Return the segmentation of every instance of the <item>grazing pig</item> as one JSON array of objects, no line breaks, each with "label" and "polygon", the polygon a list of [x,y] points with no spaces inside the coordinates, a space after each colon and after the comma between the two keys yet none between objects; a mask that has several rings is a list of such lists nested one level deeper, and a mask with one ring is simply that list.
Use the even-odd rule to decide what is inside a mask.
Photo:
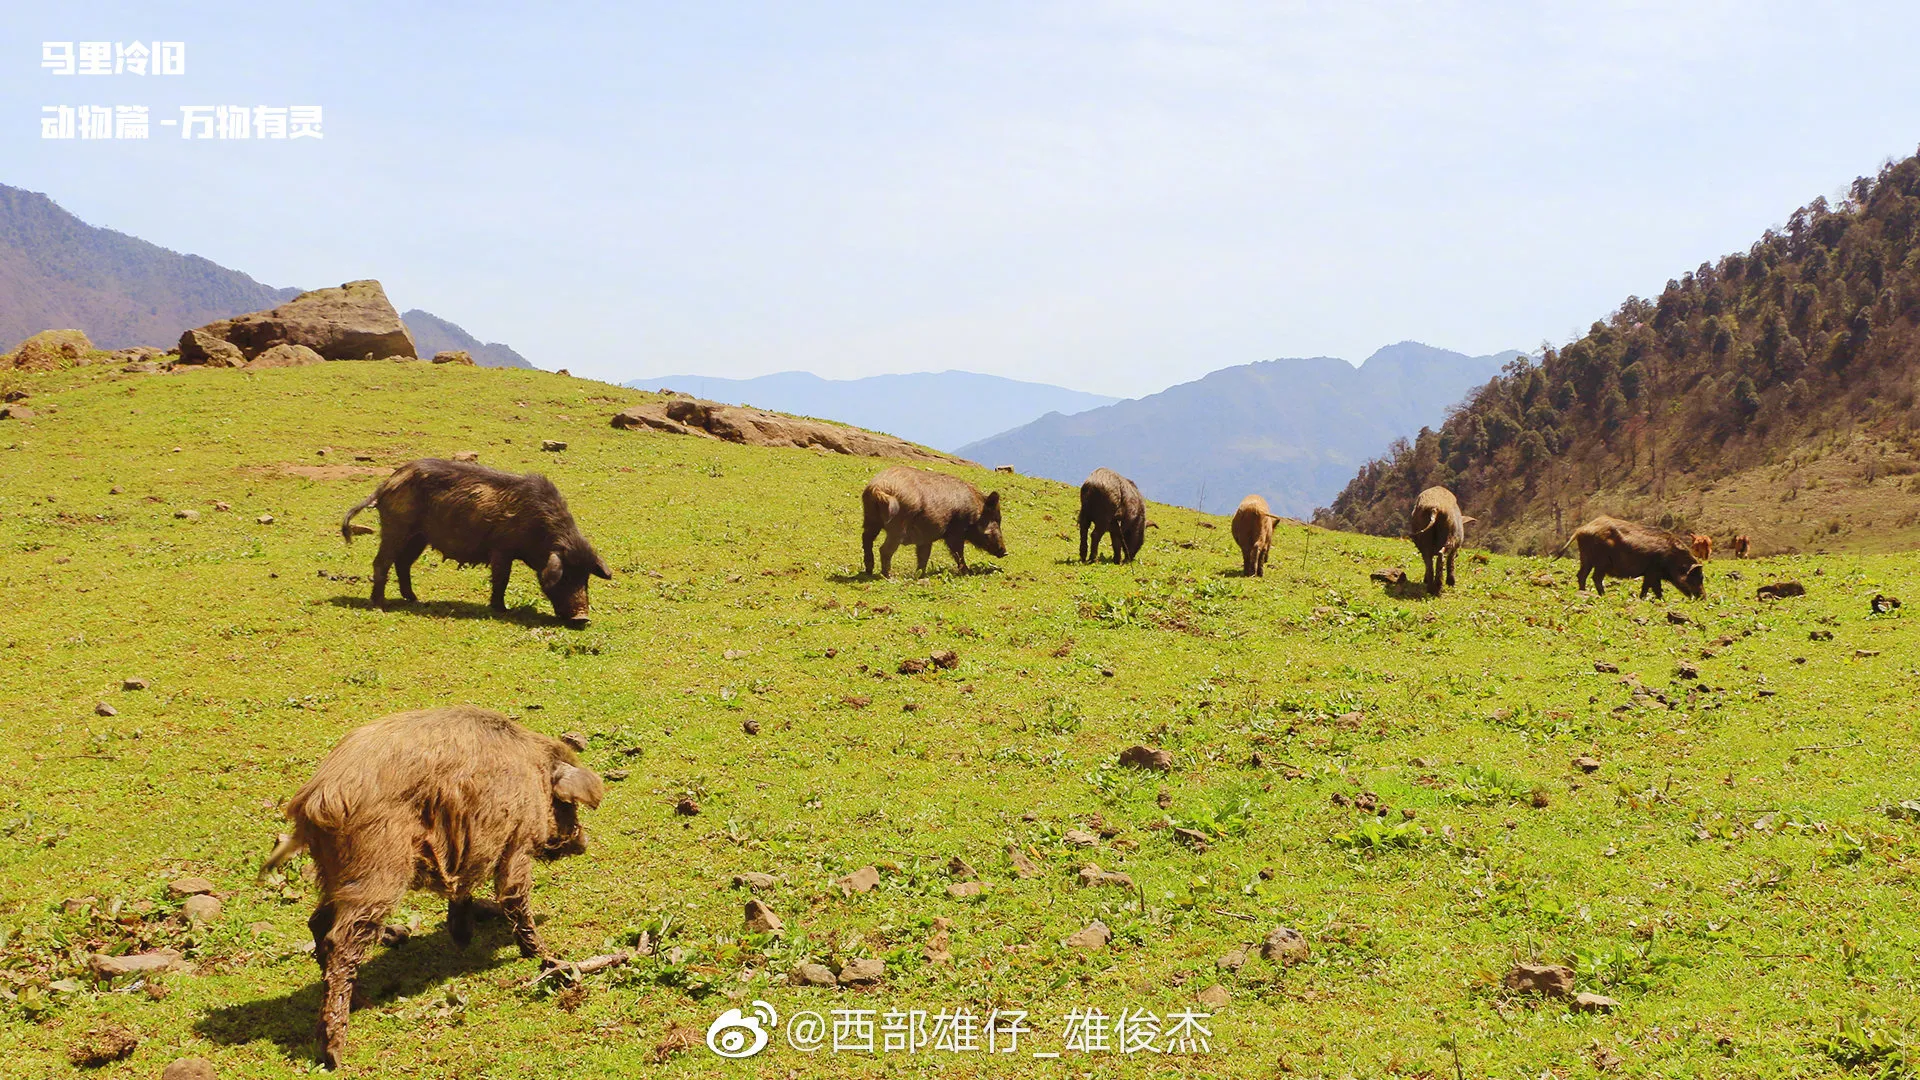
[{"label": "grazing pig", "polygon": [[1703,596],[1703,569],[1694,557],[1687,539],[1664,530],[1602,515],[1575,531],[1567,543],[1579,548],[1578,586],[1584,590],[1591,575],[1595,592],[1604,595],[1603,578],[1642,578],[1641,596],[1663,597],[1662,582],[1670,582],[1691,599]]},{"label": "grazing pig", "polygon": [[1419,493],[1412,513],[1410,538],[1423,557],[1425,567],[1424,586],[1428,594],[1436,596],[1442,592],[1441,572],[1447,587],[1455,587],[1454,563],[1457,551],[1464,539],[1464,527],[1477,519],[1464,516],[1454,494],[1444,487],[1434,486]]},{"label": "grazing pig", "polygon": [[317,1028],[321,1060],[330,1068],[340,1064],[356,972],[367,949],[378,939],[387,916],[409,888],[427,889],[449,899],[448,930],[461,948],[471,941],[475,886],[488,879],[523,956],[554,963],[540,939],[529,905],[532,861],[582,853],[586,844],[577,811],[600,805],[605,785],[563,741],[525,729],[498,713],[468,705],[395,714],[355,729],[341,740],[285,808],[292,833],[274,849],[260,872],[264,874],[305,848],[316,865],[321,903],[308,921],[325,984]]},{"label": "grazing pig", "polygon": [[579,530],[564,499],[549,480],[538,474],[518,475],[467,462],[421,459],[397,467],[367,499],[347,512],[341,526],[342,536],[351,544],[353,517],[369,506],[378,506],[381,522],[380,546],[374,561],[371,600],[384,610],[389,567],[397,569],[400,596],[407,602],[417,601],[410,579],[411,566],[429,545],[461,566],[487,564],[492,572],[491,608],[505,611],[505,592],[513,564],[521,561],[537,573],[540,586],[560,618],[579,625],[588,618],[588,577],[611,578],[610,570]]},{"label": "grazing pig", "polygon": [[1247,495],[1238,506],[1232,518],[1231,531],[1243,554],[1243,576],[1263,576],[1271,544],[1273,526],[1280,518],[1270,512],[1267,502],[1258,495]]},{"label": "grazing pig", "polygon": [[1103,466],[1095,470],[1081,485],[1079,521],[1080,535],[1080,559],[1083,563],[1097,560],[1103,535],[1111,533],[1115,563],[1130,563],[1142,547],[1147,524],[1144,501],[1135,482]]},{"label": "grazing pig", "polygon": [[881,548],[881,575],[890,577],[891,557],[903,541],[915,545],[919,572],[925,574],[934,542],[944,540],[960,573],[968,573],[964,548],[969,542],[998,558],[1008,554],[1001,534],[1001,505],[998,491],[983,496],[973,485],[959,478],[929,470],[897,466],[882,471],[869,481],[862,493],[865,572],[871,576],[874,569],[874,540],[883,530],[887,536]]},{"label": "grazing pig", "polygon": [[1703,562],[1710,560],[1712,549],[1712,539],[1710,535],[1702,534],[1690,534],[1690,550],[1696,561]]},{"label": "grazing pig", "polygon": [[1750,542],[1748,536],[1742,534],[1734,536],[1733,543],[1733,550],[1735,559],[1744,559],[1748,557],[1750,552]]}]

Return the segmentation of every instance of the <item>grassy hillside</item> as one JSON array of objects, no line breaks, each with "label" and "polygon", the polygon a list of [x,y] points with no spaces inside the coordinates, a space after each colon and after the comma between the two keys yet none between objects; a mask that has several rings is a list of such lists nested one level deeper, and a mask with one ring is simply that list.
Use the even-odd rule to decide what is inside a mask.
[{"label": "grassy hillside", "polygon": [[[1512,365],[1456,407],[1437,431],[1425,429],[1363,468],[1315,521],[1385,536],[1399,533],[1416,492],[1433,483],[1453,487],[1489,545],[1520,552],[1558,549],[1572,528],[1603,512],[1716,535],[1750,534],[1763,552],[1905,549],[1920,519],[1920,415],[1920,157],[1909,157],[1855,181],[1837,206],[1818,198],[1750,246],[1671,281],[1654,301],[1631,297],[1577,341]],[[1732,501],[1711,497],[1724,486],[1744,488],[1751,497]],[[1820,498],[1800,499],[1818,483]]]},{"label": "grassy hillside", "polygon": [[[878,1055],[795,1052],[780,1038],[758,1059],[728,1064],[701,1045],[720,1011],[764,997],[780,1010],[1025,1008],[1034,1026],[1017,1055],[884,1054],[904,1070],[964,1076],[1159,1075],[1454,1076],[1502,1075],[1823,1076],[1893,1066],[1920,1010],[1912,911],[1920,829],[1881,808],[1919,795],[1912,618],[1867,615],[1875,591],[1914,594],[1915,556],[1803,557],[1709,566],[1707,601],[1658,603],[1574,593],[1568,562],[1462,558],[1459,589],[1434,602],[1385,596],[1367,572],[1413,555],[1403,542],[1282,526],[1266,579],[1242,580],[1223,520],[1164,506],[1136,565],[1072,564],[1075,491],[1043,480],[975,474],[1005,492],[1010,557],[966,578],[859,579],[857,492],[877,462],[610,429],[608,415],[649,395],[538,372],[339,362],[310,368],[135,376],[94,368],[17,378],[39,414],[0,431],[0,1058],[9,1076],[72,1075],[66,1050],[106,1022],[138,1033],[139,1049],[93,1075],[148,1078],[181,1053],[210,1057],[226,1077],[290,1077],[310,1070],[317,973],[307,953],[308,868],[258,886],[252,874],[282,825],[277,808],[348,728],[395,710],[461,700],[504,709],[542,731],[586,733],[588,763],[614,776],[587,855],[538,869],[533,902],[553,947],[578,959],[651,936],[664,953],[588,977],[583,994],[538,989],[498,923],[457,955],[430,896],[407,901],[421,933],[372,957],[351,1032],[349,1071],[358,1075],[527,1077],[871,1075]],[[421,562],[418,608],[375,612],[364,601],[373,543],[342,546],[336,523],[394,462],[472,448],[493,466],[547,471],[618,576],[593,587],[593,623],[578,633],[555,625],[525,570],[516,571],[507,617],[486,612],[485,572]],[[1210,1056],[1046,1059],[1073,1008],[1175,1012],[1218,985]],[[1567,963],[1620,1011],[1592,1016],[1501,990],[1500,975],[1527,956]],[[130,993],[86,977],[83,955],[137,944],[181,947],[193,967]],[[799,960],[886,959],[886,979],[862,992],[777,985]],[[787,925],[781,940],[744,935],[735,873],[779,874],[766,900]],[[1217,962],[1283,924],[1305,934],[1311,959],[1288,969],[1254,955],[1234,974]],[[184,926],[167,882],[192,873],[217,883],[226,912],[200,930]],[[1137,741],[1172,751],[1170,775],[1119,769],[1115,755]],[[1807,598],[1760,606],[1752,586],[1781,575],[1806,582]],[[866,864],[881,869],[876,891],[846,898],[829,881]],[[949,896],[951,857],[979,868],[984,896]],[[901,659],[957,651],[954,671],[899,676]],[[1138,888],[1077,886],[1085,862],[1131,875]],[[1097,917],[1115,937],[1098,953],[1061,945]],[[936,918],[951,920],[951,962],[923,958]],[[1381,818],[1343,804],[1368,793],[1391,809]],[[1065,843],[1071,829],[1105,834],[1091,850]],[[1016,877],[1009,844],[1043,872]]]}]

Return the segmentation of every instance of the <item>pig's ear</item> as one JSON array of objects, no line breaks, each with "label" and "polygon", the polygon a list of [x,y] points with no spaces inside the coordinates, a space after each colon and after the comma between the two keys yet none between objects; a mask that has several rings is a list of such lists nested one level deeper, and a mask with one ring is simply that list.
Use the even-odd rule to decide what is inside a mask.
[{"label": "pig's ear", "polygon": [[1477,522],[1477,518],[1468,516],[1470,517],[1463,517],[1462,522],[1463,527],[1467,525],[1476,524]]},{"label": "pig's ear", "polygon": [[555,799],[595,809],[599,806],[604,796],[604,784],[601,778],[593,771],[564,762],[555,762],[551,772],[553,795]]},{"label": "pig's ear", "polygon": [[550,590],[558,586],[564,574],[564,567],[562,557],[558,549],[550,552],[548,560],[539,572],[538,579],[543,589]]},{"label": "pig's ear", "polygon": [[984,501],[984,508],[987,513],[992,514],[997,514],[1000,507],[1000,495],[996,490],[986,495]]},{"label": "pig's ear", "polygon": [[612,576],[610,569],[601,557],[594,553],[594,562],[591,569],[591,573],[603,579],[610,580]]}]

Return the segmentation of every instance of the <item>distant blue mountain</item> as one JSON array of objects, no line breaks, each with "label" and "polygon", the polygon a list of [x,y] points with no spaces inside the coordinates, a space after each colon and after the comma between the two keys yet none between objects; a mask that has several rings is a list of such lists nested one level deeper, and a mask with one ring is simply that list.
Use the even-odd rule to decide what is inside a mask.
[{"label": "distant blue mountain", "polygon": [[[1114,403],[1120,399],[1048,385],[960,371],[946,371],[832,380],[799,371],[744,379],[689,375],[669,375],[629,381],[625,386],[642,389],[671,389],[707,399],[836,421],[891,434],[945,452],[1052,413],[1071,414]],[[1368,453],[1377,453],[1382,447],[1370,447]]]},{"label": "distant blue mountain", "polygon": [[1469,389],[1491,379],[1517,352],[1475,357],[1406,341],[1379,350],[1360,367],[1336,358],[1282,359],[1226,368],[1156,394],[1070,415],[1048,415],[1016,429],[958,447],[955,453],[988,465],[1010,464],[1021,472],[1077,484],[1098,466],[1110,467],[1135,480],[1148,499],[1228,514],[1247,493],[1262,494],[1276,513],[1303,519],[1337,495],[1361,464],[1381,454],[1397,438],[1412,438],[1423,425],[1437,426]]}]

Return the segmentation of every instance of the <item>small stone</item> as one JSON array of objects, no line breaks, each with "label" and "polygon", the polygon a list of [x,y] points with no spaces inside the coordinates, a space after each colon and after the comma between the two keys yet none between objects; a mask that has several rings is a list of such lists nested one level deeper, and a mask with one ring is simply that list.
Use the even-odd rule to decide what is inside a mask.
[{"label": "small stone", "polygon": [[220,512],[227,512],[231,511],[231,505],[224,501],[217,501],[213,503],[213,510]]},{"label": "small stone", "polygon": [[1814,641],[1832,641],[1834,636],[1832,630],[1814,630],[1809,632],[1809,640]]},{"label": "small stone", "polygon": [[583,752],[588,749],[588,739],[585,734],[575,731],[564,732],[560,737],[561,741],[576,751]]},{"label": "small stone", "polygon": [[797,965],[792,976],[793,981],[802,985],[815,986],[834,986],[837,982],[832,970],[821,964],[808,962]]},{"label": "small stone", "polygon": [[1590,1012],[1611,1013],[1618,1009],[1620,1002],[1607,996],[1586,992],[1581,992],[1575,996],[1571,1008],[1577,1012]]},{"label": "small stone", "polygon": [[1273,880],[1277,877],[1277,873],[1276,869],[1270,866],[1263,866],[1258,872],[1259,878],[1264,881],[1269,881]]},{"label": "small stone", "polygon": [[179,952],[169,949],[162,949],[147,952],[117,956],[93,954],[89,961],[91,969],[97,977],[108,979],[133,974],[168,970],[180,963],[182,957]]},{"label": "small stone", "polygon": [[1176,827],[1172,831],[1176,839],[1192,848],[1197,853],[1204,853],[1210,849],[1210,842],[1206,834],[1194,829],[1182,827]]},{"label": "small stone", "polygon": [[118,495],[124,493],[118,485],[110,487],[109,492],[110,495]]},{"label": "small stone", "polygon": [[131,677],[123,680],[123,691],[137,691],[149,689],[149,683],[147,679],[139,677]]},{"label": "small stone", "polygon": [[1086,927],[1065,939],[1064,943],[1067,947],[1090,950],[1104,949],[1113,936],[1110,930],[1102,921],[1095,920]]},{"label": "small stone", "polygon": [[879,873],[873,865],[867,865],[840,878],[835,882],[847,896],[867,893],[873,890],[880,882]]},{"label": "small stone", "polygon": [[1223,1007],[1228,1004],[1231,999],[1231,993],[1224,985],[1214,984],[1196,993],[1196,1001],[1201,1004],[1216,1009]]},{"label": "small stone", "polygon": [[191,923],[209,922],[219,917],[223,910],[223,903],[217,898],[211,895],[201,894],[188,897],[181,907],[181,912]]},{"label": "small stone", "polygon": [[258,921],[248,924],[248,930],[256,936],[271,933],[274,929],[273,923],[266,921]]},{"label": "small stone", "polygon": [[177,519],[185,520],[190,522],[199,520],[199,515],[197,511],[189,509],[182,509],[174,512],[173,516]]},{"label": "small stone", "polygon": [[917,675],[925,672],[929,666],[927,660],[916,658],[909,658],[901,661],[897,669],[899,674],[906,675]]},{"label": "small stone", "polygon": [[947,887],[948,894],[955,898],[968,898],[980,896],[985,892],[983,882],[977,881],[964,881],[951,884]]},{"label": "small stone", "polygon": [[1682,661],[1676,665],[1676,677],[1682,679],[1698,679],[1700,674],[1698,666],[1690,662]]},{"label": "small stone", "polygon": [[946,650],[930,655],[929,660],[937,667],[944,670],[951,670],[957,667],[960,659],[956,651]]},{"label": "small stone", "polygon": [[479,458],[479,452],[471,450],[457,451],[453,454],[451,460],[458,462],[477,462]]},{"label": "small stone", "polygon": [[178,1059],[168,1065],[161,1074],[160,1080],[217,1080],[217,1075],[211,1063],[202,1058],[195,1057]]},{"label": "small stone", "polygon": [[1022,879],[1029,880],[1040,876],[1041,871],[1023,851],[1017,847],[1009,846],[1007,850],[1008,859],[1016,876]]},{"label": "small stone", "polygon": [[1617,664],[1603,660],[1595,660],[1593,663],[1594,670],[1598,673],[1605,674],[1618,674],[1620,670]]},{"label": "small stone", "polygon": [[883,960],[875,958],[862,958],[848,961],[842,967],[838,975],[838,982],[842,985],[853,986],[874,984],[881,980],[885,973],[885,964]]},{"label": "small stone", "polygon": [[923,956],[930,963],[944,963],[952,960],[950,931],[939,923],[945,920],[937,920],[935,929],[923,950]]},{"label": "small stone", "polygon": [[1530,801],[1531,806],[1537,809],[1549,807],[1551,800],[1547,792],[1541,788],[1536,788],[1531,792]]},{"label": "small stone", "polygon": [[1880,650],[1876,649],[1856,649],[1853,653],[1853,658],[1860,659],[1876,657],[1880,655]]},{"label": "small stone", "polygon": [[690,798],[682,798],[676,804],[674,810],[677,815],[690,817],[697,815],[701,812],[701,808],[697,802]]},{"label": "small stone", "polygon": [[1093,833],[1079,829],[1066,830],[1061,840],[1069,846],[1080,847],[1092,847],[1098,843],[1098,839]]},{"label": "small stone", "polygon": [[1117,763],[1122,767],[1135,768],[1156,771],[1169,771],[1173,763],[1172,755],[1168,750],[1152,748],[1142,745],[1135,745],[1121,752]]},{"label": "small stone", "polygon": [[1167,809],[1171,807],[1172,803],[1172,797],[1170,791],[1163,787],[1159,789],[1156,798],[1156,804],[1159,809]]},{"label": "small stone", "polygon": [[1260,947],[1260,954],[1264,960],[1288,966],[1304,962],[1310,955],[1309,947],[1303,935],[1296,929],[1282,926],[1274,929],[1267,934]]},{"label": "small stone", "polygon": [[177,879],[168,884],[168,891],[172,896],[183,897],[212,893],[215,889],[214,884],[206,878],[194,876]]},{"label": "small stone", "polygon": [[117,710],[106,702],[97,702],[94,710],[97,715],[103,717],[111,717],[117,715]]},{"label": "small stone", "polygon": [[1238,973],[1248,960],[1248,955],[1246,947],[1238,947],[1221,956],[1215,965],[1220,969],[1232,973]]},{"label": "small stone", "polygon": [[723,652],[723,659],[730,661],[743,659],[751,655],[747,650],[729,649]]},{"label": "small stone", "polygon": [[1521,963],[1514,966],[1503,979],[1505,987],[1516,992],[1535,993],[1554,998],[1568,998],[1573,996],[1574,972],[1563,965],[1540,965]]},{"label": "small stone", "polygon": [[745,872],[734,876],[731,883],[733,888],[746,888],[754,890],[770,889],[776,886],[779,880],[775,875],[763,872]]},{"label": "small stone", "polygon": [[559,440],[545,439],[541,444],[542,451],[549,452],[556,452],[565,451],[568,447],[567,442]]},{"label": "small stone", "polygon": [[871,705],[872,701],[871,697],[863,695],[850,695],[842,698],[842,703],[851,708],[858,709],[863,709]]},{"label": "small stone", "polygon": [[1590,774],[1602,768],[1602,762],[1592,756],[1582,755],[1571,759],[1570,766],[1582,772]]},{"label": "small stone", "polygon": [[91,1069],[122,1060],[132,1055],[139,1043],[138,1037],[130,1031],[116,1024],[109,1023],[92,1029],[82,1040],[69,1046],[67,1052],[68,1061],[76,1067]]},{"label": "small stone", "polygon": [[1103,666],[1100,670],[1101,675],[1106,678],[1112,678],[1116,677],[1117,673],[1116,669],[1111,666]]},{"label": "small stone", "polygon": [[746,735],[755,736],[759,734],[761,730],[760,722],[756,719],[749,718],[743,721],[742,726],[743,731]]},{"label": "small stone", "polygon": [[977,871],[962,857],[956,855],[950,858],[947,868],[949,875],[957,880],[964,881],[975,880],[978,876]]},{"label": "small stone", "polygon": [[257,523],[263,525],[269,525],[274,523],[275,519],[272,514],[261,514],[256,519]]},{"label": "small stone", "polygon": [[783,930],[783,923],[773,911],[759,899],[755,898],[747,900],[744,909],[744,927],[747,932],[763,934],[780,934]]},{"label": "small stone", "polygon": [[603,774],[603,778],[609,782],[617,782],[624,781],[630,774],[628,769],[612,769],[607,771]]},{"label": "small stone", "polygon": [[1886,614],[1902,606],[1901,601],[1897,598],[1876,593],[1870,602],[1870,613],[1875,615]]},{"label": "small stone", "polygon": [[1104,870],[1094,864],[1088,864],[1080,869],[1077,876],[1081,887],[1092,887],[1108,885],[1132,888],[1134,883],[1130,876],[1124,873]]}]

